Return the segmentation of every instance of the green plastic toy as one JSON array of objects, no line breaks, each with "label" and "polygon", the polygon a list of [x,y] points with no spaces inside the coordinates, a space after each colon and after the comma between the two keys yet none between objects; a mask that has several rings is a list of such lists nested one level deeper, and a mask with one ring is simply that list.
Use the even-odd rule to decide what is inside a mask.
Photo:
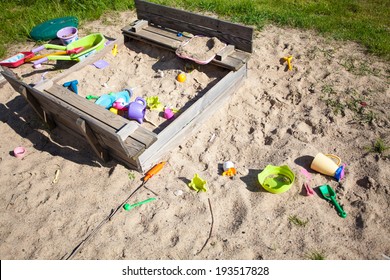
[{"label": "green plastic toy", "polygon": [[193,178],[189,184],[188,182],[188,186],[198,192],[201,191],[206,192],[207,190],[206,185],[207,183],[208,182],[200,178],[198,174],[195,174]]},{"label": "green plastic toy", "polygon": [[146,98],[147,107],[151,110],[163,111],[164,110],[164,106],[159,100],[158,96],[151,96]]},{"label": "green plastic toy", "polygon": [[135,203],[130,205],[131,204],[126,203],[123,207],[126,211],[128,211],[136,207],[147,203],[153,201],[157,199],[155,198],[150,198],[148,199],[147,199],[143,201]]},{"label": "green plastic toy", "polygon": [[260,173],[258,175],[258,182],[262,185],[264,189],[272,193],[277,194],[285,192],[290,189],[294,181],[295,177],[294,173],[291,170],[287,165],[279,166],[267,165],[265,169]]},{"label": "green plastic toy", "polygon": [[343,209],[338,203],[336,199],[336,194],[334,190],[328,185],[323,185],[318,188],[325,199],[331,201],[336,208],[336,209],[338,213],[342,218],[346,218],[347,214]]}]

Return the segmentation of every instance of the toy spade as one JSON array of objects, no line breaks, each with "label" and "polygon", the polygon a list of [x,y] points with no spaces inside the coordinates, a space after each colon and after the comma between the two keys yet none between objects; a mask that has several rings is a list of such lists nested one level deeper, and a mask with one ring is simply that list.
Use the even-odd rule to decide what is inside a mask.
[{"label": "toy spade", "polygon": [[336,194],[334,190],[328,185],[323,185],[318,188],[325,199],[331,201],[335,207],[336,207],[337,211],[342,218],[346,218],[347,214],[346,213],[336,200]]}]

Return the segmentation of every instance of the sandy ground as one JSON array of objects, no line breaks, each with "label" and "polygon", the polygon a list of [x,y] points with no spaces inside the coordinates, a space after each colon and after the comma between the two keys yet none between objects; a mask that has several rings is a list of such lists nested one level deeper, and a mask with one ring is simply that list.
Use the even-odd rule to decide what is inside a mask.
[{"label": "sandy ground", "polygon": [[[315,255],[329,259],[386,259],[390,254],[389,216],[390,196],[390,166],[389,149],[381,154],[367,151],[379,137],[390,146],[390,115],[389,64],[368,54],[357,44],[326,39],[312,32],[268,26],[255,34],[254,52],[248,64],[248,77],[223,108],[164,158],[168,163],[161,172],[147,183],[148,189],[141,189],[131,199],[131,204],[154,196],[158,199],[128,212],[121,210],[92,237],[72,258],[79,259],[309,259]],[[88,146],[56,129],[49,133],[25,100],[6,83],[1,86],[0,103],[0,209],[0,259],[64,259],[85,238],[140,184],[142,175],[112,161],[106,164],[100,163]],[[191,88],[191,94],[196,96],[197,87],[217,79],[219,74],[210,66],[206,76],[199,71],[189,74],[187,84],[174,83],[174,77],[183,67],[183,61],[164,71],[164,78],[156,77],[145,54],[127,50],[119,53],[128,57],[129,74],[133,76],[129,83],[134,87],[136,96],[177,93],[186,98],[182,92]],[[273,194],[263,190],[256,177],[268,164],[288,165],[297,176],[290,190],[281,194]],[[80,35],[98,31],[112,37],[122,36],[119,29],[136,19],[133,12],[109,14],[103,20],[81,25]],[[310,163],[317,152],[337,154],[346,165],[345,178],[339,182],[309,169]],[[337,193],[337,199],[347,213],[347,219],[339,217],[334,207],[319,194],[318,185],[329,184]],[[196,172],[207,181],[208,192],[194,192],[187,185]],[[107,85],[118,91],[125,85],[113,68],[99,70],[113,72],[102,76],[111,78]],[[234,162],[238,173],[233,179],[222,175],[221,165],[228,160]],[[303,188],[305,178],[300,172],[302,168],[308,169],[312,178],[309,185],[317,192],[314,196],[307,196]],[[14,71],[28,83],[40,77],[27,75],[32,71],[31,65],[25,64]],[[28,152],[22,160],[14,157],[12,151],[17,146],[25,146]],[[281,58],[293,54],[292,71],[288,71]],[[15,47],[11,52],[34,47],[32,43]],[[105,92],[103,85],[98,81],[96,91]],[[162,55],[156,54],[150,60],[157,62]],[[171,106],[182,106],[178,100],[173,100]],[[147,77],[152,83],[141,84]],[[170,56],[168,61],[181,61]]]}]

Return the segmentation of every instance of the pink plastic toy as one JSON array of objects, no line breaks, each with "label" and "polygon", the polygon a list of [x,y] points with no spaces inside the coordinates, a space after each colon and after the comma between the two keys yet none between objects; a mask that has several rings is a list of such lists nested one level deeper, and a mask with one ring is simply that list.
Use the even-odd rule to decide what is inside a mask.
[{"label": "pink plastic toy", "polygon": [[174,114],[172,110],[168,108],[167,107],[164,111],[164,118],[166,119],[170,119],[174,117]]},{"label": "pink plastic toy", "polygon": [[[306,192],[307,196],[313,196],[315,193],[313,189],[311,188],[310,187],[308,183],[306,182],[305,181],[304,185]],[[307,181],[310,181],[311,179],[311,177],[308,171],[304,168],[301,169],[301,174],[302,174],[306,177]]]},{"label": "pink plastic toy", "polygon": [[123,98],[119,98],[113,103],[112,107],[119,110],[122,110],[128,105]]}]

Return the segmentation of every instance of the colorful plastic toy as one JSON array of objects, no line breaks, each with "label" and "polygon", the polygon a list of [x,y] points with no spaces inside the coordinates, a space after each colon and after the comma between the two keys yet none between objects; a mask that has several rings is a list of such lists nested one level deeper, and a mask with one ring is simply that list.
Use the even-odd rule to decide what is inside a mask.
[{"label": "colorful plastic toy", "polygon": [[119,110],[123,110],[129,103],[126,102],[125,99],[121,98],[117,98],[119,99],[116,99],[112,106],[114,108]]},{"label": "colorful plastic toy", "polygon": [[26,149],[23,147],[16,147],[13,152],[13,153],[16,158],[20,158],[20,159],[24,157],[26,153]]},{"label": "colorful plastic toy", "polygon": [[132,120],[135,120],[141,124],[143,123],[143,120],[145,116],[146,108],[146,103],[145,99],[141,98],[142,97],[137,97],[134,102],[130,102],[129,106],[128,107],[128,118]]},{"label": "colorful plastic toy", "polygon": [[133,94],[131,89],[124,89],[123,91],[115,93],[105,94],[99,97],[94,103],[107,109],[111,108],[114,102],[119,99],[121,98],[123,99],[125,103],[129,103],[132,95]]},{"label": "colorful plastic toy", "polygon": [[336,194],[334,190],[328,185],[323,185],[319,187],[319,189],[324,198],[329,201],[335,206],[338,213],[342,218],[346,218],[347,214],[343,209],[338,203],[336,199]]},{"label": "colorful plastic toy", "polygon": [[307,181],[307,182],[304,183],[304,185],[307,196],[313,196],[315,194],[314,190],[310,187],[308,183],[311,179],[311,177],[308,171],[304,168],[301,169],[301,174],[302,174],[306,177]]},{"label": "colorful plastic toy", "polygon": [[292,57],[291,55],[287,57],[283,57],[283,60],[287,62],[288,67],[288,71],[289,70],[291,71],[292,70],[292,66],[291,61],[293,59],[293,55]]},{"label": "colorful plastic toy", "polygon": [[228,162],[224,162],[223,166],[224,172],[222,174],[223,176],[227,176],[232,177],[237,174],[237,172],[234,166],[234,163],[230,161],[226,161]]},{"label": "colorful plastic toy", "polygon": [[182,83],[186,81],[186,75],[184,73],[180,73],[179,75],[178,73],[177,80]]},{"label": "colorful plastic toy", "polygon": [[282,193],[288,191],[291,187],[294,181],[295,177],[294,173],[291,170],[287,165],[279,166],[267,165],[265,169],[260,173],[258,174],[258,178],[259,182],[263,187],[266,190],[272,193],[277,194]]},{"label": "colorful plastic toy", "polygon": [[170,108],[166,108],[164,111],[164,118],[169,120],[170,119],[174,117],[174,113],[173,112]]},{"label": "colorful plastic toy", "polygon": [[80,61],[90,55],[104,48],[104,44],[106,40],[104,36],[100,33],[94,33],[79,39],[79,40],[73,42],[66,46],[57,45],[51,44],[45,44],[34,50],[41,50],[45,48],[47,49],[68,50],[74,49],[76,48],[83,47],[83,51],[79,53],[75,54],[67,55],[50,55],[43,58],[35,61],[34,64],[35,67],[48,60],[65,60]]},{"label": "colorful plastic toy", "polygon": [[157,96],[151,96],[146,98],[147,107],[151,110],[163,111],[164,109],[164,108],[163,104],[159,101],[159,97]]},{"label": "colorful plastic toy", "polygon": [[76,27],[75,27],[69,26],[71,27],[65,27],[59,30],[56,35],[61,41],[63,45],[67,45],[73,42],[78,40],[78,31]]},{"label": "colorful plastic toy", "polygon": [[134,208],[150,202],[156,200],[156,198],[150,198],[148,199],[147,199],[143,201],[132,204],[131,205],[127,203],[123,206],[126,211],[128,211]]},{"label": "colorful plastic toy", "polygon": [[74,80],[67,82],[62,85],[67,88],[77,94],[78,94],[78,90],[77,86],[78,82],[77,80]]},{"label": "colorful plastic toy", "polygon": [[[339,181],[344,177],[344,173],[345,165],[341,165],[341,160],[338,156],[331,154],[326,154],[318,153],[313,160],[311,164],[310,168],[322,174],[334,177],[337,181]],[[333,162],[332,158],[336,160],[338,162]]]},{"label": "colorful plastic toy", "polygon": [[198,174],[195,174],[193,178],[189,184],[188,182],[188,186],[198,192],[201,191],[205,192],[207,191],[206,184],[207,186],[207,182],[204,180],[200,178]]}]

